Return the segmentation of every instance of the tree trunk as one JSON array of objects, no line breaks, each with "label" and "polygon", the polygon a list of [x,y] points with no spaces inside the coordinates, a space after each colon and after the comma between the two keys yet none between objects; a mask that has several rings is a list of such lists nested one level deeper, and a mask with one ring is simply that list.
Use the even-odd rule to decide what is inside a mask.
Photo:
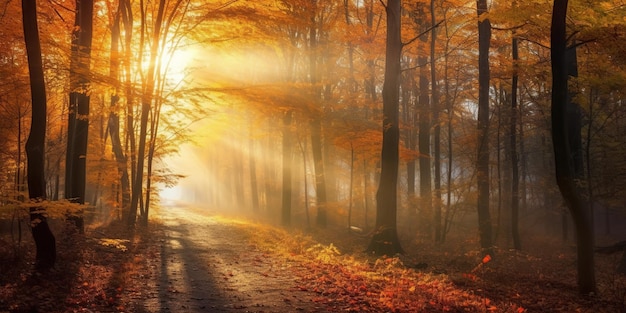
[{"label": "tree trunk", "polygon": [[288,226],[291,224],[292,184],[292,177],[291,170],[293,165],[293,161],[291,135],[292,134],[291,127],[292,111],[286,111],[283,119],[282,154],[282,200],[281,221],[283,226]]},{"label": "tree trunk", "polygon": [[[119,64],[120,66],[119,53],[120,25],[120,16],[122,8],[119,7],[113,21],[111,37],[111,55],[109,76],[115,83],[115,90],[111,96],[110,101],[111,111],[109,116],[108,125],[109,132],[111,139],[112,150],[116,160],[117,168],[121,184],[121,200],[120,209],[124,216],[128,211],[130,203],[130,182],[128,174],[127,162],[127,158],[123,151],[120,135],[120,120],[118,112],[118,108],[119,98],[118,94],[119,80]],[[123,1],[121,1],[119,6],[123,6]]]},{"label": "tree trunk", "polygon": [[129,226],[133,226],[136,220],[136,216],[142,193],[143,180],[147,133],[149,114],[151,109],[155,85],[156,67],[158,49],[160,41],[161,29],[165,7],[165,0],[160,0],[156,19],[154,24],[153,37],[151,43],[151,48],[149,65],[146,77],[147,79],[141,101],[141,111],[140,124],[139,143],[137,153],[137,161],[131,199],[131,205],[130,214],[127,221]]},{"label": "tree trunk", "polygon": [[[518,82],[519,76],[517,71],[518,67],[517,63],[519,59],[518,46],[518,39],[514,31],[512,42],[513,73],[512,80],[511,102],[510,135],[511,177],[511,227],[514,249],[521,250],[521,241],[519,233],[519,176],[518,165],[517,142],[517,104]],[[514,2],[514,7],[516,6]]]},{"label": "tree trunk", "polygon": [[[426,66],[420,67],[419,84],[419,112],[418,123],[419,127],[418,136],[419,164],[419,185],[420,197],[419,206],[420,216],[425,222],[420,224],[424,229],[427,234],[432,235],[432,230],[431,225],[434,218],[432,210],[432,184],[430,140],[430,130],[431,124],[430,113],[429,88],[430,83],[428,76],[428,70]],[[421,55],[418,59],[418,64],[427,64],[428,58]],[[425,35],[423,38],[426,39]]]},{"label": "tree trunk", "polygon": [[[434,144],[434,184],[435,192],[433,205],[434,205],[435,240],[436,243],[442,243],[442,198],[441,185],[441,124],[439,118],[440,105],[439,100],[439,93],[437,79],[437,74],[435,61],[437,28],[432,26],[431,33],[430,58],[431,76],[431,100],[432,119],[434,123],[433,146]],[[431,25],[436,25],[435,8],[435,1],[431,0],[430,6],[431,14]]]},{"label": "tree trunk", "polygon": [[385,76],[382,93],[383,99],[383,140],[381,156],[381,175],[378,190],[376,195],[377,205],[376,230],[367,249],[368,252],[380,255],[392,255],[403,252],[397,233],[397,188],[399,153],[399,78],[401,70],[400,65],[400,59],[402,47],[401,36],[401,0],[389,0],[386,7],[387,25],[386,55],[385,66]]},{"label": "tree trunk", "polygon": [[[92,36],[93,12],[93,0],[77,0],[74,30],[72,36],[72,40],[70,68],[70,87],[66,162],[65,183],[65,198],[74,203],[85,204],[86,170],[86,160],[88,141],[90,94],[90,60]],[[82,213],[78,211],[77,215],[70,215],[68,219],[73,222],[80,232],[84,233],[84,223]]]},{"label": "tree trunk", "polygon": [[[320,227],[327,227],[327,206],[326,179],[322,149],[322,131],[321,120],[323,112],[321,107],[319,111],[319,116],[314,116],[310,122],[311,132],[311,141],[313,156],[315,177],[317,208],[316,225]],[[311,22],[309,30],[309,47],[310,53],[309,60],[310,82],[313,92],[313,99],[320,100],[320,94],[318,65],[317,46],[318,40],[317,38],[318,34],[316,24],[315,12],[317,11],[316,5],[316,1],[313,1],[314,8],[311,13]]]},{"label": "tree trunk", "polygon": [[555,156],[556,179],[561,193],[573,218],[576,232],[578,285],[580,294],[587,295],[596,291],[596,287],[594,267],[594,239],[593,226],[590,222],[590,213],[580,196],[575,181],[576,175],[572,147],[570,147],[570,126],[568,122],[568,77],[566,51],[566,21],[568,0],[554,0],[551,30],[552,91],[552,105],[551,109],[552,117],[552,138]]},{"label": "tree trunk", "polygon": [[[31,127],[28,139],[25,146],[28,164],[27,169],[27,178],[30,201],[40,201],[45,199],[46,184],[44,172],[45,160],[45,145],[47,114],[47,103],[39,37],[38,31],[36,1],[32,0],[22,0],[22,9],[23,27],[28,63],[32,102],[31,119]],[[56,258],[56,242],[47,222],[47,218],[41,207],[34,207],[29,210],[33,238],[36,245],[36,254],[35,269],[41,271],[48,270],[54,266]]]},{"label": "tree trunk", "polygon": [[480,244],[484,254],[492,254],[492,229],[489,204],[490,196],[489,165],[490,154],[489,147],[489,83],[490,79],[489,56],[489,51],[491,32],[491,25],[488,18],[484,18],[483,14],[488,14],[487,4],[486,0],[477,0],[477,11],[479,19],[478,27],[479,39],[479,87],[478,110],[478,127],[477,179],[478,191],[478,202],[477,204]]}]

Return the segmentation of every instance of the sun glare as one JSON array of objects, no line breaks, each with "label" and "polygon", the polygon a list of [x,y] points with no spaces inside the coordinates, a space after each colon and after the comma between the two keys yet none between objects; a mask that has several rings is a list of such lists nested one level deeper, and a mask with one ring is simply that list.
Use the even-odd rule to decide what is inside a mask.
[{"label": "sun glare", "polygon": [[[166,88],[175,88],[183,83],[188,77],[196,53],[192,49],[184,48],[180,48],[166,47],[164,52],[160,53],[159,58],[160,64],[155,64],[160,67],[160,73],[166,80]],[[142,68],[144,72],[148,71],[150,63],[150,56],[144,56],[142,63]]]},{"label": "sun glare", "polygon": [[181,83],[186,79],[189,72],[189,68],[194,58],[194,54],[191,50],[178,48],[170,53],[165,53],[161,56],[163,65],[162,69],[165,76],[168,84],[175,86]]}]

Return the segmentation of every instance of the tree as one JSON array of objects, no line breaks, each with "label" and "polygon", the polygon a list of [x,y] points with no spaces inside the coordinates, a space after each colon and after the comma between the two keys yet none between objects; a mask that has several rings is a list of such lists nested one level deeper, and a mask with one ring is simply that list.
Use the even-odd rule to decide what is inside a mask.
[{"label": "tree", "polygon": [[380,255],[392,255],[403,252],[397,233],[397,188],[399,157],[399,94],[400,60],[402,48],[401,35],[401,0],[389,0],[385,8],[387,20],[386,55],[384,81],[382,93],[383,101],[383,140],[381,156],[381,169],[379,185],[376,197],[377,202],[376,213],[376,230],[366,251]]},{"label": "tree", "polygon": [[[519,52],[518,47],[518,39],[514,30],[511,44],[513,63],[513,72],[511,86],[511,111],[509,141],[510,139],[511,165],[511,228],[514,247],[517,251],[521,249],[521,241],[519,233],[519,175],[518,164],[517,141],[518,91],[518,82],[519,78],[518,69]],[[517,8],[517,2],[513,1],[513,8]]]},{"label": "tree", "polygon": [[[38,29],[36,0],[22,0],[22,11],[24,35],[27,53],[31,92],[32,105],[31,116],[31,126],[29,136],[25,147],[28,163],[27,170],[29,198],[33,201],[38,202],[45,200],[46,185],[44,172],[45,160],[44,152],[46,132],[47,111],[46,94]],[[35,269],[44,271],[54,266],[56,259],[56,242],[48,224],[44,209],[40,205],[30,208],[30,218],[33,238],[36,245],[36,256]]]},{"label": "tree", "polygon": [[551,106],[552,138],[554,153],[556,178],[559,189],[572,216],[575,225],[577,248],[577,259],[578,287],[581,294],[587,295],[596,291],[596,287],[594,267],[594,235],[590,212],[585,204],[578,191],[575,180],[576,176],[572,149],[570,145],[570,127],[568,119],[568,67],[566,55],[567,51],[566,23],[568,0],[555,0],[553,5],[551,32],[552,92]]},{"label": "tree", "polygon": [[282,153],[282,200],[281,221],[283,226],[289,226],[291,222],[292,191],[292,175],[291,170],[293,167],[293,159],[291,130],[292,110],[288,110],[284,113],[283,122],[282,145],[283,152]]},{"label": "tree", "polygon": [[491,25],[488,17],[487,0],[477,0],[479,57],[478,67],[479,75],[478,82],[479,86],[478,103],[478,148],[476,169],[477,173],[478,195],[478,201],[477,205],[480,242],[484,254],[492,254],[492,229],[490,213],[489,198],[490,191],[489,172],[490,153],[489,148],[489,94],[490,82],[489,52],[491,33]]},{"label": "tree", "polygon": [[[323,143],[322,120],[321,122],[323,109],[320,109],[318,114],[312,117],[310,122],[311,134],[311,143],[313,155],[315,178],[317,206],[316,225],[320,227],[327,227],[327,203],[326,176],[322,149]],[[322,30],[318,29],[318,25],[316,17],[318,8],[317,0],[311,1],[309,35],[309,61],[310,82],[313,94],[313,99],[317,100],[321,100],[320,76],[319,70],[320,64],[319,55],[319,40]]]},{"label": "tree", "polygon": [[127,165],[127,157],[124,153],[120,136],[120,120],[118,104],[120,99],[119,92],[119,82],[120,54],[119,50],[120,30],[120,23],[121,15],[125,14],[126,1],[119,1],[119,5],[114,15],[111,27],[111,53],[109,69],[109,75],[114,84],[113,92],[110,97],[110,105],[111,109],[107,126],[111,140],[112,150],[116,159],[118,174],[120,178],[121,198],[121,210],[123,214],[127,214],[130,203],[130,182]]},{"label": "tree", "polygon": [[[86,168],[88,139],[90,100],[90,61],[92,37],[93,13],[93,0],[76,0],[76,11],[74,29],[72,36],[71,58],[70,65],[70,85],[67,146],[66,159],[65,188],[65,197],[74,203],[85,204]],[[84,231],[83,216],[71,216],[70,218],[82,234]]]},{"label": "tree", "polygon": [[437,27],[436,27],[435,0],[431,0],[430,4],[431,22],[432,27],[431,30],[430,61],[431,79],[431,106],[433,115],[434,127],[433,141],[434,157],[434,189],[435,187],[434,204],[435,242],[440,243],[443,241],[442,226],[442,210],[441,171],[441,123],[439,119],[440,106],[439,93],[437,78],[437,73],[435,57],[436,57],[436,47]]}]

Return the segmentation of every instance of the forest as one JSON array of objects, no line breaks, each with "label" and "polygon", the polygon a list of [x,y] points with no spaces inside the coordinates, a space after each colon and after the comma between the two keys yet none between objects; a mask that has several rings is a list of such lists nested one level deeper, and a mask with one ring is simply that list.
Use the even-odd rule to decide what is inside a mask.
[{"label": "forest", "polygon": [[0,2],[0,163],[5,170],[0,177],[0,312],[626,312],[626,135],[626,13],[623,0],[473,0],[19,0]]}]

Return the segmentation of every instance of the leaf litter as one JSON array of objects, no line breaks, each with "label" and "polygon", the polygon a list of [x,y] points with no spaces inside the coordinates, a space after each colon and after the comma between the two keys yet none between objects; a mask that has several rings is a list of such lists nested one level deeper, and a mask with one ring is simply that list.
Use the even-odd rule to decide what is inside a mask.
[{"label": "leaf litter", "polygon": [[[482,258],[475,253],[460,253],[454,249],[445,250],[426,244],[410,246],[412,253],[404,256],[376,257],[362,253],[353,247],[365,247],[368,239],[337,235],[339,230],[327,230],[307,234],[248,222],[236,222],[226,219],[215,219],[223,232],[221,240],[236,238],[247,242],[237,247],[241,257],[237,260],[206,261],[207,268],[221,271],[223,289],[212,297],[223,301],[218,305],[203,308],[218,312],[288,312],[293,311],[306,312],[624,312],[626,300],[626,282],[623,277],[611,273],[612,259],[598,259],[599,295],[591,297],[578,297],[576,290],[572,251],[524,252],[496,249],[496,255]],[[112,227],[82,236],[74,234],[59,241],[59,266],[47,274],[33,274],[27,260],[32,258],[32,246],[24,245],[21,261],[16,262],[3,256],[0,265],[0,312],[153,312],[144,305],[148,299],[161,296],[157,290],[164,284],[171,303],[170,312],[193,312],[191,304],[179,299],[186,291],[159,280],[158,265],[163,259],[161,248],[166,241],[162,226],[155,222],[149,229],[129,234],[120,227]],[[191,293],[190,299],[196,301],[212,301],[211,295]],[[262,298],[278,296],[284,306],[266,304]],[[241,281],[246,272],[257,271],[256,281]],[[245,284],[257,285],[258,289],[283,287],[275,293],[259,291]],[[196,273],[206,271],[197,264],[184,264]],[[111,238],[124,238],[111,241],[98,235],[104,232]],[[200,283],[188,277],[179,279],[194,283]]]}]

